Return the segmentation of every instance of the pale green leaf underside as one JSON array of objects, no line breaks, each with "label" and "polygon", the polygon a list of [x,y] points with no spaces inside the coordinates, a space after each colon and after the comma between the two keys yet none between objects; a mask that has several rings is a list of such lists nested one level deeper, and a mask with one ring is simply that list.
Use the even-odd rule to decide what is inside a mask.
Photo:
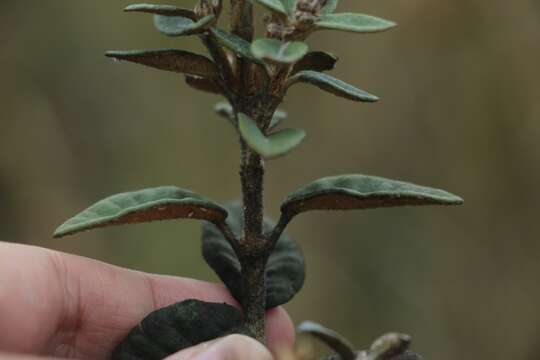
[{"label": "pale green leaf underside", "polygon": [[283,5],[283,7],[288,15],[291,16],[293,15],[296,7],[297,0],[281,0],[281,2]]},{"label": "pale green leaf underside", "polygon": [[290,195],[283,204],[281,208],[282,212],[292,215],[311,210],[337,210],[360,209],[416,205],[459,205],[463,203],[463,199],[446,191],[417,185],[410,183],[372,176],[360,175],[343,175],[323,178],[313,182]]},{"label": "pale green leaf underside", "polygon": [[308,334],[322,341],[338,354],[339,354],[341,360],[353,360],[357,359],[354,347],[348,340],[336,332],[317,323],[309,321],[303,321],[297,328],[298,333],[303,334]]},{"label": "pale green leaf underside", "polygon": [[267,159],[282,156],[294,149],[302,142],[306,135],[303,130],[293,129],[285,129],[272,134],[268,136],[264,135],[253,120],[244,114],[240,113],[238,116],[238,124],[240,133],[243,139],[245,140],[249,147],[262,156]]},{"label": "pale green leaf underside", "polygon": [[295,83],[301,82],[302,83],[309,83],[338,96],[346,98],[350,100],[364,102],[375,102],[379,100],[378,97],[333,77],[323,73],[315,71],[300,71],[289,80],[289,86]]},{"label": "pale green leaf underside", "polygon": [[290,63],[295,63],[304,57],[308,51],[308,47],[305,43],[297,41],[289,42],[284,42],[274,39],[263,38],[265,39],[258,39],[251,44],[251,52],[256,58],[268,60],[273,62],[289,64]]},{"label": "pale green leaf underside", "polygon": [[336,14],[331,14],[323,15],[316,23],[317,28],[322,29],[331,29],[351,32],[366,33],[378,32],[386,30],[396,26],[396,23],[387,20],[372,16],[363,14],[347,13],[338,13]]},{"label": "pale green leaf underside", "polygon": [[194,21],[186,17],[176,16],[170,16],[154,15],[154,24],[157,30],[166,35],[171,37],[198,34],[204,32],[215,19],[215,15],[209,15],[197,21]]},{"label": "pale green leaf underside", "polygon": [[152,188],[114,195],[98,202],[64,223],[54,233],[54,237],[61,237],[83,231],[107,226],[147,222],[180,218],[201,219],[216,222],[223,221],[227,216],[226,210],[219,205],[204,197],[191,191],[171,186]]},{"label": "pale green leaf underside", "polygon": [[270,130],[273,129],[279,125],[282,121],[286,120],[288,116],[287,112],[278,109],[275,112],[270,123],[269,128]]},{"label": "pale green leaf underside", "polygon": [[258,4],[259,3],[268,9],[275,12],[281,13],[286,15],[287,13],[286,9],[284,8],[283,3],[279,0],[257,0]]},{"label": "pale green leaf underside", "polygon": [[153,14],[157,15],[170,16],[179,16],[188,18],[193,20],[197,19],[195,13],[191,10],[169,5],[145,4],[134,4],[128,6],[123,10],[126,12],[137,12]]},{"label": "pale green leaf underside", "polygon": [[193,75],[207,77],[214,77],[218,75],[218,70],[215,64],[210,60],[204,56],[181,50],[171,49],[165,49],[161,50],[145,50],[123,51],[110,51],[106,52],[106,56],[119,60],[132,62],[167,71],[178,72]]},{"label": "pale green leaf underside", "polygon": [[324,15],[331,14],[336,10],[339,0],[328,0],[325,6],[322,8],[321,13]]},{"label": "pale green leaf underside", "polygon": [[250,59],[256,62],[259,62],[259,59],[258,59],[252,55],[250,47],[251,44],[245,40],[235,35],[222,30],[217,28],[211,28],[211,31],[214,35],[220,44],[232,51],[236,54],[243,57]]}]

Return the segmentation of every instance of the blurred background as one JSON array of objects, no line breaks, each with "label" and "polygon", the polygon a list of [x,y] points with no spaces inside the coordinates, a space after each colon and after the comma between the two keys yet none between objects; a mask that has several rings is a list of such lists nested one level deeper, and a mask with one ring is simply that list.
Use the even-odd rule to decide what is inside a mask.
[{"label": "blurred background", "polygon": [[[344,333],[361,348],[389,329],[414,335],[414,348],[430,359],[538,359],[540,355],[540,231],[537,218],[540,210],[540,2],[536,0],[411,0],[341,0],[340,10],[366,12],[396,21],[401,25],[388,33],[365,36],[334,32],[316,33],[310,40],[311,48],[333,52],[342,58],[333,74],[383,98],[377,104],[359,104],[335,97],[310,86],[294,86],[282,107],[289,112],[288,125],[307,129],[308,140],[291,155],[268,163],[265,202],[268,214],[276,218],[280,203],[288,193],[321,176],[349,173],[373,174],[446,189],[465,197],[466,205],[454,208],[406,208],[348,212],[314,212],[298,217],[287,230],[304,248],[309,272],[304,289],[287,307],[296,322],[310,318]],[[116,64],[102,55],[106,49],[179,48],[204,52],[196,38],[165,38],[153,30],[151,16],[122,14],[126,1],[0,0],[0,240],[39,245],[146,271],[179,275],[217,281],[200,256],[200,228],[198,222],[180,221],[101,230],[59,240],[50,239],[57,225],[95,201],[114,193],[161,185],[179,185],[224,202],[239,196],[238,146],[234,131],[211,110],[220,97],[190,91],[180,76],[130,64]],[[190,8],[194,1],[169,1]]]}]

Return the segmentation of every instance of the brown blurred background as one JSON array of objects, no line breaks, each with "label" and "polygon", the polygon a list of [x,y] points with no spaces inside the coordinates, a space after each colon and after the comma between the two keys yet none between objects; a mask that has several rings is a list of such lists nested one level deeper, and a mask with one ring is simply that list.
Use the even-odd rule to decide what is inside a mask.
[{"label": "brown blurred background", "polygon": [[[333,74],[380,96],[383,101],[370,105],[349,102],[307,86],[295,86],[283,107],[289,112],[289,125],[307,129],[308,141],[291,155],[267,164],[266,207],[274,218],[286,194],[321,176],[348,173],[374,174],[443,188],[465,197],[466,205],[459,208],[408,208],[350,212],[310,213],[296,219],[288,230],[303,246],[309,264],[305,288],[287,307],[295,321],[312,319],[339,330],[361,347],[384,331],[397,330],[413,334],[416,349],[432,360],[479,359],[540,359],[540,249],[538,217],[540,206],[540,4],[538,0],[408,0],[341,0],[340,10],[365,12],[397,21],[400,27],[388,33],[365,36],[334,32],[317,33],[310,40],[311,48],[333,52],[342,58]],[[97,231],[56,241],[50,235],[57,225],[95,201],[114,193],[159,185],[182,185],[222,202],[238,196],[238,147],[233,130],[213,113],[212,106],[220,98],[190,91],[180,76],[129,64],[115,64],[103,56],[104,50],[175,47],[202,52],[196,38],[166,38],[154,31],[150,16],[122,14],[126,1],[0,0],[0,240],[36,244],[142,270],[217,280],[200,256],[199,223],[186,221],[161,223]],[[169,1],[174,4],[192,6],[193,0]]]}]

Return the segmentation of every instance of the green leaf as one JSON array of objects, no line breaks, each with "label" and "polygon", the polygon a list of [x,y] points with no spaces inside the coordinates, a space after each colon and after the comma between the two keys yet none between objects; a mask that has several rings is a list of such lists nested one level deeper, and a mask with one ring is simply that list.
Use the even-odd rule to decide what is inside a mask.
[{"label": "green leaf", "polygon": [[308,51],[308,47],[305,43],[297,41],[289,42],[284,42],[274,39],[265,38],[254,41],[251,45],[251,53],[257,58],[267,60],[274,62],[287,64],[296,62],[304,57]]},{"label": "green leaf", "polygon": [[339,354],[341,360],[355,360],[357,357],[354,348],[350,342],[338,333],[319,324],[309,321],[305,321],[299,325],[297,329],[300,334],[308,334],[322,341],[338,354]]},{"label": "green leaf", "polygon": [[117,346],[112,355],[112,360],[161,360],[181,350],[221,337],[236,333],[255,337],[243,323],[243,317],[241,311],[234,307],[223,303],[212,303],[189,299],[155,311],[146,316],[138,325],[134,327],[124,340]]},{"label": "green leaf", "polygon": [[167,186],[142,190],[114,195],[98,202],[64,223],[54,232],[54,237],[61,237],[88,230],[107,226],[149,222],[159,220],[180,219],[178,218],[201,219],[213,222],[222,222],[228,216],[225,209],[208,199],[191,191],[171,186]]},{"label": "green leaf", "polygon": [[154,24],[158,31],[168,36],[172,37],[199,34],[205,32],[214,21],[216,20],[215,15],[209,15],[202,18],[200,20],[194,21],[186,17],[176,16],[169,16],[155,15],[154,20]]},{"label": "green leaf", "polygon": [[139,12],[167,16],[178,16],[188,18],[192,20],[196,20],[196,14],[191,10],[169,5],[140,4],[134,4],[128,6],[123,10],[126,12]]},{"label": "green leaf", "polygon": [[240,56],[244,57],[256,62],[260,62],[257,58],[252,55],[250,48],[250,43],[243,39],[235,35],[222,30],[217,28],[211,28],[211,31],[216,38],[220,44],[232,51],[236,54]]},{"label": "green leaf", "polygon": [[291,17],[292,17],[296,8],[296,6],[297,0],[280,0],[287,14]]},{"label": "green leaf", "polygon": [[298,146],[304,139],[306,134],[303,130],[293,129],[285,129],[266,136],[264,135],[253,120],[244,114],[240,113],[238,116],[238,120],[239,130],[242,137],[245,140],[249,147],[265,158],[269,159],[284,155]]},{"label": "green leaf", "polygon": [[[266,267],[267,283],[266,308],[269,309],[286,303],[291,300],[294,296],[303,286],[305,275],[305,265],[303,255],[298,245],[284,233],[279,239],[274,250],[269,259]],[[237,300],[241,303],[243,292],[241,278],[241,265],[233,249],[217,227],[210,223],[203,223],[202,248],[204,259],[217,274]],[[243,222],[243,211],[241,202],[236,202],[226,206],[229,215],[226,222],[238,239],[242,236]],[[271,220],[265,219],[263,225],[263,229],[265,233],[271,232],[275,225]]]},{"label": "green leaf", "polygon": [[308,52],[300,61],[298,61],[294,66],[292,72],[293,75],[299,72],[308,70],[320,72],[334,70],[335,65],[339,58],[332,54],[320,51]]},{"label": "green leaf", "polygon": [[283,3],[279,0],[257,0],[258,4],[259,3],[268,9],[274,12],[276,12],[287,15],[287,11],[284,7]]},{"label": "green leaf", "polygon": [[350,100],[364,102],[375,102],[379,100],[378,97],[344,82],[329,75],[315,71],[300,71],[289,79],[288,86],[290,86],[296,83],[308,83],[316,86],[323,90],[324,90],[333,94]]},{"label": "green leaf", "polygon": [[282,121],[286,120],[288,116],[286,112],[278,109],[275,112],[270,123],[269,128],[271,130],[278,126]]},{"label": "green leaf", "polygon": [[396,26],[396,23],[369,15],[350,13],[340,13],[336,14],[332,14],[322,15],[316,23],[317,28],[322,29],[331,29],[351,32],[366,33],[380,32]]},{"label": "green leaf", "polygon": [[158,69],[168,71],[184,73],[192,75],[208,77],[215,77],[219,75],[217,67],[213,62],[204,56],[185,51],[172,49],[165,49],[163,50],[146,50],[124,51],[110,51],[106,52],[106,56],[118,60],[128,61],[144,65]]},{"label": "green leaf", "polygon": [[221,88],[217,82],[217,81],[212,78],[188,75],[186,75],[185,78],[186,83],[191,87],[197,90],[210,93],[217,94],[221,94],[222,92]]},{"label": "green leaf", "polygon": [[325,6],[322,8],[321,13],[322,14],[324,15],[331,14],[336,10],[339,0],[328,0]]},{"label": "green leaf", "polygon": [[300,213],[312,210],[337,210],[360,209],[417,205],[459,205],[463,203],[463,199],[446,191],[417,185],[405,182],[386,179],[380,177],[360,175],[343,175],[323,178],[313,182],[290,195],[282,205],[281,211],[291,217]]}]

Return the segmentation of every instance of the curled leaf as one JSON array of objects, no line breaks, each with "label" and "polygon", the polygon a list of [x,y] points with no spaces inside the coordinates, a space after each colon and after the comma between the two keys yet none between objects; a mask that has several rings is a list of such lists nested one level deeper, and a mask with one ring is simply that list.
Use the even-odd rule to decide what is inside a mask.
[{"label": "curled leaf", "polygon": [[214,77],[219,75],[217,67],[213,62],[204,56],[181,50],[168,49],[162,50],[145,50],[123,51],[110,51],[106,52],[106,56],[117,60],[128,61],[140,64],[162,70],[176,72],[205,77]]},{"label": "curled leaf", "polygon": [[188,18],[194,21],[196,20],[196,14],[191,10],[169,5],[142,4],[134,4],[128,6],[123,10],[126,12],[137,12],[153,14],[157,15],[170,16],[178,16]]},{"label": "curled leaf", "polygon": [[197,90],[210,93],[217,94],[221,94],[222,90],[217,81],[212,78],[188,75],[185,75],[185,82],[191,87]]},{"label": "curled leaf", "polygon": [[54,237],[61,237],[92,229],[115,225],[131,224],[183,218],[207,220],[213,222],[223,222],[227,216],[227,211],[219,205],[204,197],[191,191],[171,186],[167,186],[142,190],[114,195],[98,202],[64,223],[54,232]]},{"label": "curled leaf", "polygon": [[286,120],[288,116],[287,113],[287,112],[277,109],[279,110],[276,110],[269,125],[269,129],[271,130],[278,126],[278,125],[282,123],[282,121]]},{"label": "curled leaf", "polygon": [[[294,296],[303,286],[305,274],[305,265],[303,255],[297,244],[284,233],[279,239],[274,250],[267,263],[266,272],[267,283],[266,308],[269,309],[286,303],[291,300]],[[241,279],[241,265],[233,249],[218,227],[210,223],[203,223],[202,248],[203,256],[205,260],[225,284],[231,293],[238,301],[242,302],[243,287]],[[226,221],[228,226],[239,239],[242,235],[243,221],[243,211],[241,203],[236,202],[226,206],[229,216]],[[270,232],[276,224],[265,218],[263,228],[265,232]]]},{"label": "curled leaf", "polygon": [[284,129],[266,136],[261,131],[256,123],[246,115],[241,113],[238,116],[238,124],[240,133],[242,137],[246,142],[250,148],[265,158],[269,159],[285,155],[301,144],[306,135],[303,130],[293,129]]},{"label": "curled leaf", "polygon": [[329,71],[334,69],[335,65],[339,58],[332,54],[320,51],[308,52],[300,61],[299,61],[293,66],[292,74],[295,74],[301,71],[309,70],[318,72]]},{"label": "curled leaf", "polygon": [[222,101],[217,103],[214,105],[214,111],[219,115],[229,120],[234,119],[234,113],[232,105],[228,102],[226,101]]},{"label": "curled leaf", "polygon": [[288,87],[296,83],[308,83],[316,86],[323,90],[334,94],[335,95],[355,101],[366,102],[375,102],[379,100],[378,97],[344,82],[329,75],[315,71],[300,71],[289,79]]},{"label": "curled leaf", "polygon": [[366,33],[380,32],[396,26],[396,23],[376,17],[364,14],[346,13],[339,13],[335,14],[328,14],[324,15],[315,23],[317,28],[322,29],[329,29],[345,31],[349,32]]},{"label": "curled leaf", "polygon": [[155,15],[154,20],[154,24],[157,30],[166,35],[172,37],[190,35],[199,34],[206,31],[216,19],[215,15],[208,15],[196,21],[186,17],[178,16],[171,16]]},{"label": "curled leaf", "polygon": [[446,191],[417,185],[405,182],[386,179],[380,177],[360,175],[343,175],[323,178],[313,182],[290,195],[282,205],[281,211],[291,217],[300,213],[312,210],[336,210],[359,209],[416,205],[459,205],[463,203],[463,199]]},{"label": "curled leaf", "polygon": [[346,339],[338,333],[319,324],[309,321],[305,321],[297,327],[298,332],[302,334],[308,334],[317,338],[327,345],[339,355],[341,360],[356,360],[357,358],[353,345]]},{"label": "curled leaf", "polygon": [[305,43],[297,41],[289,42],[284,42],[274,39],[264,38],[254,41],[251,45],[251,52],[256,58],[277,63],[288,64],[296,62],[303,58],[308,51],[308,47]]},{"label": "curled leaf", "polygon": [[398,356],[404,353],[409,347],[411,342],[411,338],[409,335],[397,333],[388,333],[378,338],[372,345],[368,351],[367,354],[366,360],[382,360],[391,359],[395,356]]},{"label": "curled leaf", "polygon": [[152,312],[139,323],[115,349],[112,355],[112,360],[161,360],[183,349],[224,336],[237,333],[253,337],[252,333],[243,324],[243,318],[241,312],[235,307],[222,303],[212,303],[189,299]]},{"label": "curled leaf", "polygon": [[258,59],[252,55],[250,47],[250,43],[240,37],[217,28],[211,28],[211,31],[221,45],[227,48],[239,56],[247,58],[255,62],[259,62],[259,59]]}]

